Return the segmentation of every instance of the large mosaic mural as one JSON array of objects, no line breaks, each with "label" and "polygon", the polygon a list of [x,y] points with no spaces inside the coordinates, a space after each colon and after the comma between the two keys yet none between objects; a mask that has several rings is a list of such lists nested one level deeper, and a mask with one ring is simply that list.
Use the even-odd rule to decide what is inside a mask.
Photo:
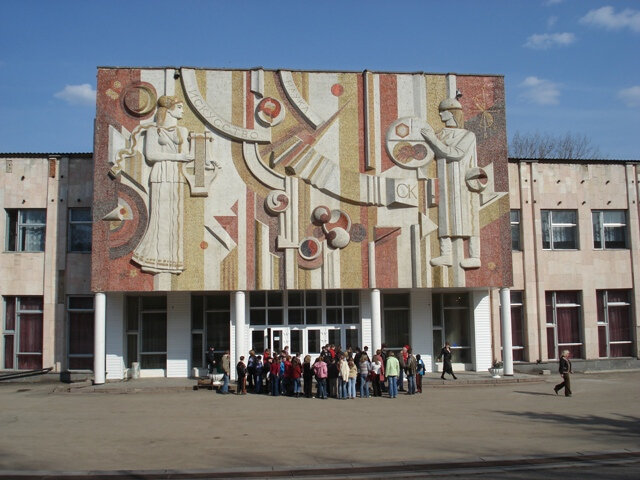
[{"label": "large mosaic mural", "polygon": [[237,70],[100,68],[99,72],[95,146],[94,242],[92,283],[94,291],[185,291],[362,288],[425,288],[510,286],[511,282],[510,233],[503,77],[497,76],[380,73],[304,72],[281,70]]}]

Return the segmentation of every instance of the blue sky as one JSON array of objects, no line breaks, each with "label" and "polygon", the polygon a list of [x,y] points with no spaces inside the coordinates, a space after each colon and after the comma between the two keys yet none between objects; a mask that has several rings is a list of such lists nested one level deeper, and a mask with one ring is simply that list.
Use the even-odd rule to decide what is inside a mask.
[{"label": "blue sky", "polygon": [[158,0],[63,1],[5,0],[2,4],[2,26],[0,34],[0,152],[88,152],[92,151],[97,66],[186,66],[226,68],[262,67],[276,69],[411,71],[504,74],[507,92],[507,125],[509,138],[517,131],[521,133],[584,134],[609,158],[640,159],[640,21],[640,2],[627,0],[461,0],[457,1],[345,0],[250,1]]}]

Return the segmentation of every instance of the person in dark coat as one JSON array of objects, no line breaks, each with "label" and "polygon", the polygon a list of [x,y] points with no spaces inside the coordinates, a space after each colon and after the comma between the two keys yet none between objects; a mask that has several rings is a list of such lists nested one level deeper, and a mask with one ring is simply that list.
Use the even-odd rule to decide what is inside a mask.
[{"label": "person in dark coat", "polygon": [[214,373],[214,369],[216,365],[215,352],[215,350],[213,346],[209,346],[209,347],[206,353],[206,361],[208,372],[210,375]]},{"label": "person in dark coat", "polygon": [[452,367],[452,354],[450,342],[446,342],[439,355],[438,360],[442,358],[443,362],[443,369],[441,379],[445,379],[445,373],[452,375],[453,379],[458,379],[453,372]]},{"label": "person in dark coat", "polygon": [[570,374],[572,374],[572,366],[570,361],[568,357],[570,352],[567,350],[563,350],[559,363],[559,372],[562,378],[563,378],[563,382],[555,386],[554,389],[556,396],[563,387],[565,390],[565,397],[571,397],[572,395],[570,378]]}]

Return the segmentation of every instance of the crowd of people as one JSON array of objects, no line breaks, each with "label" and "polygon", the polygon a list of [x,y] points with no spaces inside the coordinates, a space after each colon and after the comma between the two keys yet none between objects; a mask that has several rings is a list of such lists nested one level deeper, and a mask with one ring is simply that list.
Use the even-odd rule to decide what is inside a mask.
[{"label": "crowd of people", "polygon": [[[339,346],[325,344],[320,354],[314,361],[310,355],[301,358],[300,354],[290,354],[288,347],[278,353],[267,349],[260,355],[251,349],[247,359],[242,355],[236,366],[237,389],[236,393],[242,395],[248,392],[276,396],[284,395],[299,398],[320,398],[355,399],[358,393],[361,398],[380,397],[385,393],[391,398],[396,398],[400,391],[410,395],[422,393],[422,379],[426,371],[425,364],[420,355],[414,355],[409,345],[404,346],[397,354],[387,349],[385,345],[370,356],[368,347],[342,350]],[[222,358],[220,367],[223,373],[223,383],[219,393],[229,394],[230,363],[228,350]],[[451,350],[448,343],[442,350],[439,357],[445,361],[441,379],[447,372],[455,377],[451,368]],[[216,363],[213,348],[211,346],[206,358],[211,373]]]}]

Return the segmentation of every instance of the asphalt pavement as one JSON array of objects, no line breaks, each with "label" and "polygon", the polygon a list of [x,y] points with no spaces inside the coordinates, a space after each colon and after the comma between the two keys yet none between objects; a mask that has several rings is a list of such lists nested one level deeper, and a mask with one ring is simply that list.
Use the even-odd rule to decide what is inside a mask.
[{"label": "asphalt pavement", "polygon": [[[638,472],[640,449],[640,372],[616,372],[573,376],[573,397],[567,398],[552,391],[560,376],[530,378],[525,376],[495,382],[481,376],[462,377],[460,382],[429,379],[422,394],[352,400],[288,398],[259,395],[221,395],[205,389],[193,390],[194,380],[172,379],[120,382],[97,389],[87,384],[67,385],[56,383],[0,383],[0,478],[203,478],[300,478],[391,478],[406,473],[406,478],[428,477],[428,468],[447,475],[483,475],[482,468],[500,468],[500,475],[520,465],[526,468],[531,458],[542,459],[536,468],[557,464],[571,472],[573,463],[593,474],[595,466],[620,473]],[[555,478],[551,477],[500,476],[494,478]]]}]

